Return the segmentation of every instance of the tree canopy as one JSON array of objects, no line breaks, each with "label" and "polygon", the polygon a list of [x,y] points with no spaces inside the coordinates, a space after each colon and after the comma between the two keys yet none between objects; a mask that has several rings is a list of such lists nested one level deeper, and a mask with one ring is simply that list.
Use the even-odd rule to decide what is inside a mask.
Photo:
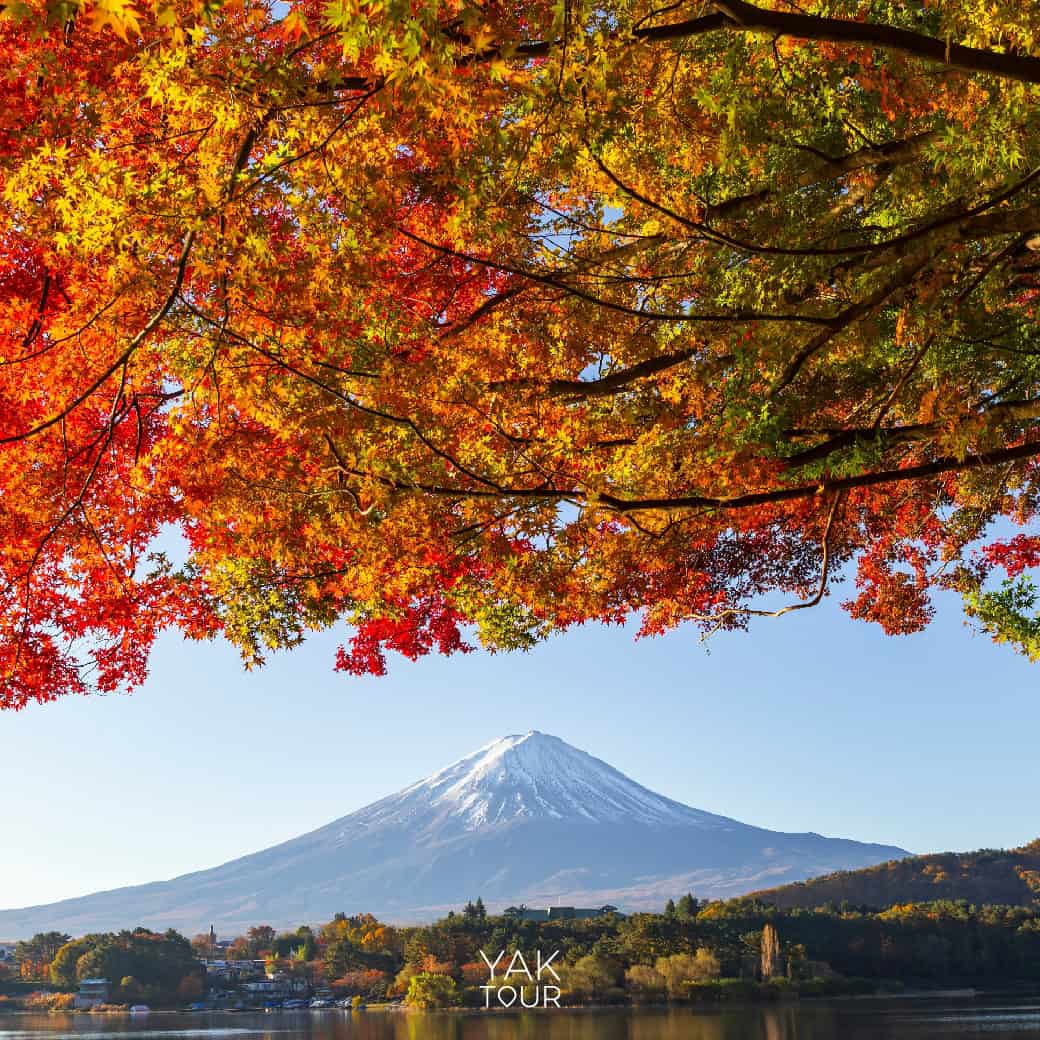
[{"label": "tree canopy", "polygon": [[[293,0],[289,3],[180,0],[13,0],[0,16],[0,206],[0,702],[7,706],[141,684],[158,631],[229,638],[250,664],[318,629],[343,625],[337,669],[381,674],[386,654],[522,648],[577,623],[638,618],[643,635],[689,624],[706,632],[744,627],[758,614],[815,605],[843,574],[853,583],[846,610],[895,634],[916,631],[931,619],[935,589],[956,589],[979,626],[1033,658],[1040,653],[1035,587],[1040,378],[1036,309],[1040,270],[1040,6],[983,0],[647,3],[643,0]],[[156,551],[157,536],[182,535],[187,559]]]}]

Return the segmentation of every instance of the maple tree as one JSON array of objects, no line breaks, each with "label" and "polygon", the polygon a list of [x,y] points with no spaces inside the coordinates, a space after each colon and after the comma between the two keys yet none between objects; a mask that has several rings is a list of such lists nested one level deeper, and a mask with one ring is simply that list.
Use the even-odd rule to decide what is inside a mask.
[{"label": "maple tree", "polygon": [[[468,0],[232,0],[15,0],[0,15],[0,200],[0,702],[11,708],[69,693],[139,686],[157,633],[173,626],[194,639],[223,634],[250,664],[320,628],[347,625],[336,668],[381,674],[386,654],[522,648],[573,624],[640,617],[644,635],[691,623],[707,633],[820,602],[843,572],[855,581],[848,612],[902,634],[928,623],[935,589],[956,589],[977,625],[1032,657],[1040,655],[1035,587],[1040,398],[1036,311],[1040,269],[1040,6],[976,0],[822,0],[809,10],[777,0],[682,3]],[[173,530],[185,539],[186,561],[158,552],[156,538]]]}]

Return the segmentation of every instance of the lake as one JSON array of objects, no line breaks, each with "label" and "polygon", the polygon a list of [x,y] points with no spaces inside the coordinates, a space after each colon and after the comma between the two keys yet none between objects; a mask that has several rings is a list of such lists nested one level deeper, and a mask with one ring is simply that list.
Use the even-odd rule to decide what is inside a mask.
[{"label": "lake", "polygon": [[919,999],[806,1002],[801,1004],[715,1008],[599,1009],[512,1013],[417,1013],[376,1011],[352,1013],[338,1010],[260,1014],[154,1013],[148,1016],[32,1015],[0,1015],[0,1040],[271,1040],[938,1040],[949,1037],[985,1036],[989,1040],[1040,1038],[1040,1000],[1006,1001],[981,997],[972,999]]}]

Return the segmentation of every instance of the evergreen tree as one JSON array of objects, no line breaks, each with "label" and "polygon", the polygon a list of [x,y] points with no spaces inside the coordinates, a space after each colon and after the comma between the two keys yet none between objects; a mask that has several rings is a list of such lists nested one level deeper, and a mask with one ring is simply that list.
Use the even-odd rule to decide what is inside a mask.
[{"label": "evergreen tree", "polygon": [[691,893],[687,893],[686,895],[682,896],[678,902],[676,909],[679,917],[690,919],[694,918],[698,912],[699,906],[698,901],[693,897]]}]

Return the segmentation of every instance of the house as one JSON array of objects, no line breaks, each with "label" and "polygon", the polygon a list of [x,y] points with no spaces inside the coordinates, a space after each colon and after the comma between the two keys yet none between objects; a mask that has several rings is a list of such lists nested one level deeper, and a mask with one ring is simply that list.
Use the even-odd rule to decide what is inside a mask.
[{"label": "house", "polygon": [[219,959],[204,959],[202,963],[208,980],[212,983],[218,981],[235,982],[264,975],[265,963],[262,959],[229,960]]},{"label": "house", "polygon": [[90,1009],[107,1002],[109,998],[110,988],[109,980],[102,978],[81,980],[79,989],[74,998],[74,1009]]},{"label": "house", "polygon": [[244,959],[242,960],[235,960],[228,962],[229,969],[237,973],[240,978],[256,976],[260,976],[265,974],[265,961],[262,959]]},{"label": "house", "polygon": [[0,942],[0,963],[10,963],[14,961],[16,943]]},{"label": "house", "polygon": [[299,976],[292,976],[278,973],[268,978],[255,980],[244,983],[240,989],[253,996],[272,998],[284,998],[290,996],[306,996],[309,992],[310,988],[306,978]]},{"label": "house", "polygon": [[262,979],[245,983],[241,988],[248,993],[259,996],[277,996],[284,992],[282,987],[274,980],[270,979]]},{"label": "house", "polygon": [[280,972],[268,977],[273,981],[282,987],[283,992],[296,996],[305,996],[309,994],[310,990],[310,986],[308,981],[305,977],[297,975],[288,975]]}]

